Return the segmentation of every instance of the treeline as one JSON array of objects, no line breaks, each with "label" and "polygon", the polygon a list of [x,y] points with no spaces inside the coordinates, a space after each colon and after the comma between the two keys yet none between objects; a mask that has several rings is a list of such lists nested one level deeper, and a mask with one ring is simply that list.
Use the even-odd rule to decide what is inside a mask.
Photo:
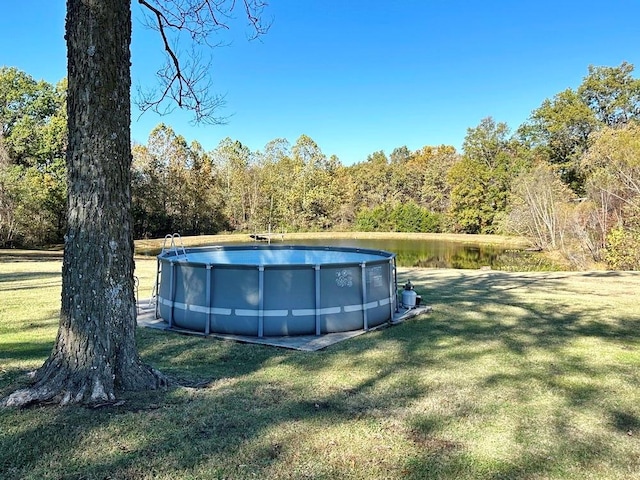
[{"label": "treeline", "polygon": [[0,72],[0,246],[36,246],[60,242],[65,230],[66,206],[66,179],[65,156],[67,137],[66,112],[66,79],[54,86],[43,81],[36,81],[25,73],[13,68],[1,67]]},{"label": "treeline", "polygon": [[[468,130],[460,153],[450,146],[426,146],[414,152],[400,146],[388,155],[375,151],[364,161],[345,167],[336,156],[328,157],[310,137],[302,135],[293,146],[285,139],[275,139],[259,151],[252,151],[239,141],[227,138],[208,153],[196,141],[190,144],[168,125],[161,124],[151,132],[146,145],[134,145],[132,179],[133,211],[136,237],[158,237],[177,231],[185,235],[234,231],[255,232],[269,228],[288,231],[341,230],[378,231],[491,233],[524,234],[536,248],[553,251],[577,269],[599,262],[618,269],[640,269],[640,80],[633,78],[633,66],[624,62],[618,67],[591,67],[578,89],[568,89],[544,101],[514,133],[506,124],[487,118]],[[21,71],[0,69],[0,244],[32,246],[60,241],[64,230],[64,83],[54,86],[35,81]]]},{"label": "treeline", "polygon": [[[194,234],[228,231],[262,232],[270,225],[275,229],[288,231],[347,230],[419,231],[439,232],[445,228],[446,201],[438,185],[443,184],[447,166],[454,163],[458,156],[453,147],[426,147],[415,153],[403,148],[396,149],[389,160],[383,152],[374,153],[364,162],[350,166],[343,166],[336,156],[327,157],[310,137],[302,134],[292,147],[287,140],[279,139],[268,142],[263,151],[253,152],[238,141],[224,139],[212,152],[205,152],[197,142],[189,144],[166,125],[160,125],[151,132],[147,144],[134,146],[133,179],[134,214],[137,235],[141,237],[156,237],[171,231]],[[438,183],[424,183],[427,177],[433,177]]]}]

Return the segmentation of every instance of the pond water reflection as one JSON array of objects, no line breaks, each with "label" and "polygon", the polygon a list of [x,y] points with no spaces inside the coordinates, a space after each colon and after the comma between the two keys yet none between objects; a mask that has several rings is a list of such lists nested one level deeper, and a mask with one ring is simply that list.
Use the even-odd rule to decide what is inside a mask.
[{"label": "pond water reflection", "polygon": [[[476,269],[487,267],[497,270],[524,271],[549,270],[555,269],[545,261],[541,255],[521,249],[510,247],[444,240],[424,239],[374,239],[320,238],[316,239],[308,238],[282,241],[276,240],[272,241],[274,245],[290,244],[294,245],[323,246],[341,246],[382,250],[395,253],[397,257],[397,265],[403,267]],[[159,251],[144,250],[136,252],[145,255],[158,255]],[[237,243],[224,243],[224,245],[232,245]],[[240,245],[248,245],[245,241]]]},{"label": "pond water reflection", "polygon": [[409,267],[476,269],[483,267],[490,267],[494,269],[510,269],[509,265],[518,261],[519,257],[525,256],[528,252],[491,245],[472,244],[442,240],[384,239],[325,239],[317,240],[309,239],[292,242],[301,245],[320,245],[343,246],[376,249],[396,253],[398,266]]}]

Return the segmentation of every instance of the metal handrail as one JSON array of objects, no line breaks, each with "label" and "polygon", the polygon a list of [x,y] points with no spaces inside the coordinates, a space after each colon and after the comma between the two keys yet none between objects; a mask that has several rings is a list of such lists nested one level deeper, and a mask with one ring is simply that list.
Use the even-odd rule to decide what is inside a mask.
[{"label": "metal handrail", "polygon": [[[175,233],[173,234],[167,234],[164,238],[161,255],[167,252],[174,252],[176,256],[183,255],[186,259],[187,255],[180,233]],[[168,239],[170,241],[168,249],[167,247],[167,243]]]},{"label": "metal handrail", "polygon": [[[160,255],[167,253],[174,253],[176,257],[183,255],[186,260],[187,258],[187,254],[180,234],[177,233],[165,235]],[[158,258],[157,264],[156,277],[156,281],[153,287],[149,304],[149,306],[155,306],[156,314],[157,319],[159,316],[157,298],[159,294],[159,288],[162,272],[161,263]],[[167,247],[167,243],[169,243],[168,249]]]}]

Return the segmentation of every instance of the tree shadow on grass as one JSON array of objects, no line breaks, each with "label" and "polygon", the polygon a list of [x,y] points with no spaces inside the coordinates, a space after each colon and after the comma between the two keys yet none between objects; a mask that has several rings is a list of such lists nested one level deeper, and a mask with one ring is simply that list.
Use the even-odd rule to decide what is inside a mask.
[{"label": "tree shadow on grass", "polygon": [[45,340],[31,340],[24,342],[2,342],[2,352],[0,352],[0,358],[4,358],[8,360],[17,361],[39,361],[48,356],[52,348],[52,342]]},{"label": "tree shadow on grass", "polygon": [[[619,281],[638,291],[638,276],[614,274],[586,274],[579,280],[592,279],[591,283],[575,285],[572,276],[560,273],[529,275],[475,272],[429,278],[428,272],[422,272],[425,277],[415,282],[423,287],[422,295],[432,300],[434,311],[433,317],[420,323],[410,348],[415,352],[429,352],[440,359],[440,364],[455,372],[469,364],[469,382],[473,383],[473,396],[467,397],[476,409],[508,410],[504,402],[516,402],[524,410],[528,404],[535,413],[530,420],[515,428],[499,417],[490,417],[490,423],[504,423],[517,434],[513,447],[523,451],[519,456],[497,455],[490,462],[475,453],[462,442],[447,437],[451,429],[446,427],[465,417],[464,407],[452,408],[449,413],[436,415],[414,425],[418,437],[426,438],[425,445],[437,438],[445,439],[450,448],[424,447],[425,452],[407,462],[407,478],[499,478],[562,477],[577,470],[587,473],[605,467],[617,477],[628,471],[625,440],[619,436],[638,420],[637,405],[640,376],[636,373],[640,338],[640,312],[634,309],[632,297],[620,298],[626,305],[623,316],[610,315],[607,294],[602,294],[599,282]],[[485,372],[473,366],[495,359],[497,354],[509,360],[500,365],[492,364]],[[620,352],[630,352],[637,360],[618,360]],[[496,435],[489,425],[478,427],[476,431]],[[594,345],[594,352],[582,348],[584,344]],[[600,422],[611,424],[613,428],[597,427]],[[620,403],[627,406],[627,410],[616,409]]]},{"label": "tree shadow on grass", "polygon": [[13,285],[10,287],[5,285],[14,282],[30,282],[35,281],[42,282],[46,282],[46,284],[42,285],[47,287],[61,285],[61,272],[33,271],[29,272],[18,272],[4,273],[0,272],[0,291],[8,291],[28,289],[32,289],[34,285],[22,286],[17,287]]},{"label": "tree shadow on grass", "polygon": [[611,423],[616,429],[630,436],[640,434],[640,415],[626,411],[618,410],[611,411]]},{"label": "tree shadow on grass", "polygon": [[[281,471],[295,467],[288,459],[303,442],[316,443],[308,429],[324,425],[335,426],[374,421],[380,416],[379,406],[392,404],[399,408],[426,392],[415,382],[399,396],[392,390],[376,392],[376,384],[392,373],[392,369],[353,383],[349,387],[317,388],[304,378],[304,372],[295,372],[291,380],[282,376],[269,380],[258,372],[263,364],[282,361],[287,368],[306,362],[292,358],[296,353],[285,354],[272,348],[198,339],[216,352],[215,356],[232,359],[250,356],[255,362],[234,373],[225,365],[196,366],[196,369],[208,370],[213,379],[203,387],[174,389],[165,394],[152,393],[126,395],[124,404],[94,409],[82,407],[52,408],[36,407],[13,411],[0,411],[0,422],[5,433],[0,439],[0,465],[10,478],[154,478],[153,471],[166,478],[270,478],[272,468]],[[339,478],[341,473],[333,468],[333,478]],[[344,426],[338,437],[349,435]],[[318,439],[321,444],[332,439]],[[197,341],[190,345],[199,349]],[[292,474],[289,478],[302,478]]]},{"label": "tree shadow on grass", "polygon": [[0,249],[0,263],[5,262],[36,262],[60,260],[63,260],[63,253],[62,249],[49,251],[43,250],[22,250]]},{"label": "tree shadow on grass", "polygon": [[[160,392],[127,395],[123,404],[94,409],[43,407],[0,412],[0,469],[10,478],[333,478],[523,478],[575,476],[599,468],[597,464],[617,461],[624,447],[638,455],[640,448],[614,444],[638,426],[637,396],[624,400],[610,386],[634,393],[638,380],[627,363],[615,364],[615,355],[603,362],[588,362],[580,350],[571,350],[576,340],[594,341],[612,348],[637,348],[640,319],[637,313],[618,319],[603,315],[600,304],[589,297],[575,305],[555,292],[568,287],[562,274],[535,277],[497,274],[465,274],[416,279],[420,292],[435,312],[392,328],[366,334],[318,352],[294,352],[262,346],[144,331],[138,336],[143,359],[178,379],[186,387]],[[514,448],[510,455],[477,450],[477,444],[485,434],[497,437],[496,452],[504,442]],[[602,416],[605,426],[599,429],[575,423],[578,415]],[[609,475],[621,477],[625,470],[612,465]]]}]

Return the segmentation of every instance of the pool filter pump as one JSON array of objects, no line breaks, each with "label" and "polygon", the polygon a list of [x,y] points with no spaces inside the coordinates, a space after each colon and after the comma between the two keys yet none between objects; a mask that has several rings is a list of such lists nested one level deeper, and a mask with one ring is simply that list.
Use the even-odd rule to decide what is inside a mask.
[{"label": "pool filter pump", "polygon": [[414,291],[412,283],[409,280],[404,286],[402,294],[402,305],[408,309],[415,308],[417,304],[418,300],[418,294]]}]

